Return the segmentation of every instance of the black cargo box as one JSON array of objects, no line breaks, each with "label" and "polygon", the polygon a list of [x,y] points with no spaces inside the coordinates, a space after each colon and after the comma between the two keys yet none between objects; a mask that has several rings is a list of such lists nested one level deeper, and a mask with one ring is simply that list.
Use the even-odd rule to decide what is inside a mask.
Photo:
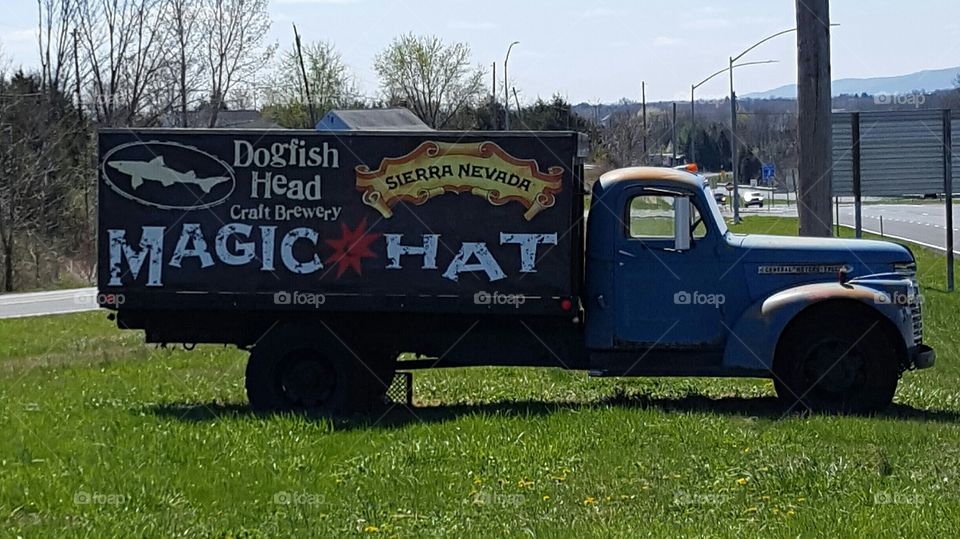
[{"label": "black cargo box", "polygon": [[498,132],[358,132],[328,133],[288,130],[254,130],[118,129],[99,132],[99,289],[117,301],[113,308],[137,310],[203,309],[355,311],[472,312],[574,315],[581,287],[583,227],[582,136],[571,132],[504,133]]}]

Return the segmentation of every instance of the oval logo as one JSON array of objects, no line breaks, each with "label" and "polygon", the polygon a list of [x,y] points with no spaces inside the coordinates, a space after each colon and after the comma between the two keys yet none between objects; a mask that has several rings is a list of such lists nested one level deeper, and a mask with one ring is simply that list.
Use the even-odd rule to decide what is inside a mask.
[{"label": "oval logo", "polygon": [[167,141],[139,141],[120,145],[111,149],[103,156],[100,168],[105,182],[118,194],[141,204],[167,210],[188,210],[205,209],[221,204],[231,196],[236,187],[236,177],[232,168],[216,156],[194,147]]}]

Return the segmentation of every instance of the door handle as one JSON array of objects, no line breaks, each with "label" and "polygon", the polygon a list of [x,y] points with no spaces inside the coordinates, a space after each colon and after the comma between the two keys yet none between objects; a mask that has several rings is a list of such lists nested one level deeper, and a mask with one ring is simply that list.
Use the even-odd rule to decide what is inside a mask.
[{"label": "door handle", "polygon": [[637,255],[634,254],[621,249],[617,252],[620,254],[631,258],[637,258]]}]

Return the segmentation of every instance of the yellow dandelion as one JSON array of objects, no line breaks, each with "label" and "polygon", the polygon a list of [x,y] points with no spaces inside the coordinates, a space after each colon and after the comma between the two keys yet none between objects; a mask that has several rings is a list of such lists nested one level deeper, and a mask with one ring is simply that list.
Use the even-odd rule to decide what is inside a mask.
[{"label": "yellow dandelion", "polygon": [[791,510],[789,510],[786,514],[791,517],[795,515],[795,512]]},{"label": "yellow dandelion", "polygon": [[473,482],[475,485],[479,485],[483,482],[481,478],[479,477],[475,477],[473,481]]},{"label": "yellow dandelion", "polygon": [[367,533],[377,533],[380,531],[378,527],[373,525],[367,525],[364,529],[363,531]]},{"label": "yellow dandelion", "polygon": [[592,506],[596,505],[597,501],[594,497],[588,497],[583,501],[584,505],[591,506]]},{"label": "yellow dandelion", "polygon": [[771,509],[772,513],[776,514],[779,513],[779,508],[775,507]]},{"label": "yellow dandelion", "polygon": [[736,479],[737,484],[741,486],[745,486],[747,484],[748,480],[747,478],[743,477]]},{"label": "yellow dandelion", "polygon": [[551,498],[552,497],[548,495],[544,495],[542,499],[544,500],[542,501],[549,501]]}]

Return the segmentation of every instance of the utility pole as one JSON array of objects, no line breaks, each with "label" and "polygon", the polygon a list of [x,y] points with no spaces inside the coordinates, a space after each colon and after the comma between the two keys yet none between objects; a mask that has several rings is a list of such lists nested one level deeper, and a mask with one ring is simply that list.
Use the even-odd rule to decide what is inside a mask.
[{"label": "utility pole", "polygon": [[647,138],[648,134],[647,125],[647,112],[645,90],[645,81],[642,81],[642,127],[643,131],[642,135],[643,141],[643,149],[644,155],[643,160],[643,164],[648,164],[648,151]]},{"label": "utility pole", "polygon": [[310,116],[311,126],[315,127],[317,123],[315,105],[312,96],[303,58],[301,44],[301,39],[295,24],[293,24],[293,28],[295,37],[295,43],[300,67],[303,80],[305,96],[307,102],[309,114]]},{"label": "utility pole", "polygon": [[496,77],[497,63],[493,61],[492,66],[492,82],[491,105],[491,116],[493,123],[493,129],[496,130],[498,126],[499,121],[496,109],[497,99],[496,81]]},{"label": "utility pole", "polygon": [[678,156],[677,149],[678,140],[677,137],[677,105],[675,101],[672,105],[672,154],[671,167],[676,166],[677,156]]},{"label": "utility pole", "polygon": [[518,114],[518,118],[521,122],[521,124],[523,123],[522,116],[522,111],[515,87],[513,87],[512,90],[515,101],[517,108]]},{"label": "utility pole", "polygon": [[733,72],[734,58],[730,57],[729,64],[730,84],[731,124],[731,164],[733,183],[732,204],[734,212],[734,224],[740,224],[739,199],[739,176],[738,155],[737,120],[737,113],[736,94],[734,88]]},{"label": "utility pole", "polygon": [[687,161],[691,163],[696,163],[696,144],[695,140],[696,134],[695,101],[695,86],[691,84],[691,126],[689,138],[690,146],[690,159]]},{"label": "utility pole", "polygon": [[832,217],[830,205],[832,190],[832,91],[831,86],[829,0],[796,0],[798,59],[799,188],[798,193],[799,232],[801,236],[828,237],[832,235]]}]

